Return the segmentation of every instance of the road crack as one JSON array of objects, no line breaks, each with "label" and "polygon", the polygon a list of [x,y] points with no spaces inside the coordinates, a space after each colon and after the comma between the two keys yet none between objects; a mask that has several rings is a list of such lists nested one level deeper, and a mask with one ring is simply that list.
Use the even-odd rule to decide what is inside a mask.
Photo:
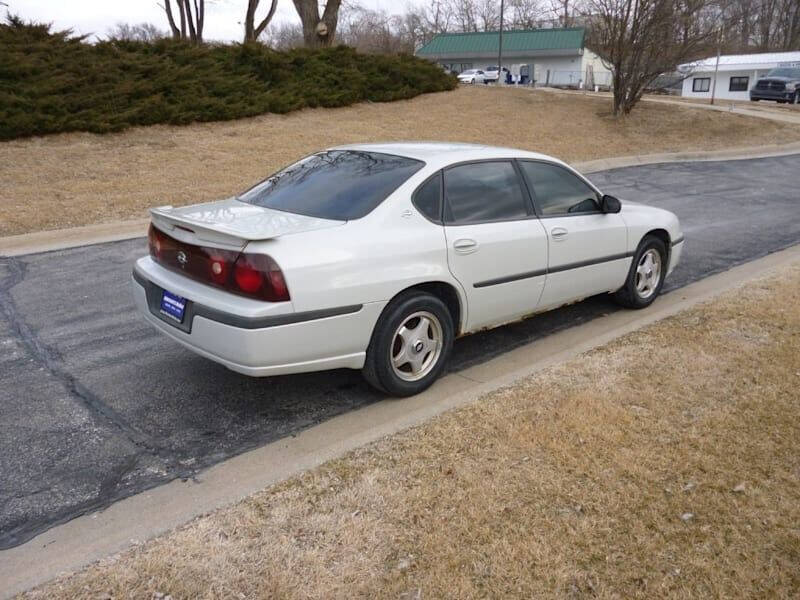
[{"label": "road crack", "polygon": [[176,456],[167,448],[155,442],[151,437],[134,427],[119,413],[90,390],[65,368],[64,362],[59,352],[41,340],[38,334],[25,320],[18,309],[11,293],[12,289],[24,280],[27,273],[27,263],[15,257],[0,258],[0,267],[6,268],[7,274],[0,282],[0,309],[10,326],[11,334],[19,340],[33,360],[63,386],[70,395],[85,406],[99,424],[106,424],[119,431],[135,446],[171,465],[177,464]]}]

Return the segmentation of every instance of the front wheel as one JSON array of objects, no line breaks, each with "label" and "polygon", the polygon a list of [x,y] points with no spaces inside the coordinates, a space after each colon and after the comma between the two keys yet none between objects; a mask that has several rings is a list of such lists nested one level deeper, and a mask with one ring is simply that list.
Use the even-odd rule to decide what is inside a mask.
[{"label": "front wheel", "polygon": [[638,309],[645,308],[653,302],[660,292],[666,275],[667,265],[667,253],[666,246],[661,239],[652,235],[647,235],[641,242],[634,256],[629,273],[624,286],[614,294],[615,301],[628,308]]},{"label": "front wheel", "polygon": [[454,327],[452,317],[447,307],[439,298],[424,292],[411,292],[399,296],[388,305],[375,327],[367,352],[363,374],[368,383],[379,390],[395,396],[410,396],[424,391],[439,377],[450,356],[454,337]]}]

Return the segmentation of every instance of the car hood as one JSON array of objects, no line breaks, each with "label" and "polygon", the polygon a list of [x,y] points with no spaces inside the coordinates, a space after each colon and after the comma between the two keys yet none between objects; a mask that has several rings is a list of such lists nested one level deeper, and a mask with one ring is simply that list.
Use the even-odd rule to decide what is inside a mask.
[{"label": "car hood", "polygon": [[787,77],[771,76],[769,77],[765,77],[758,79],[758,82],[777,82],[784,83],[800,81],[797,78]]},{"label": "car hood", "polygon": [[343,225],[346,221],[330,220],[266,208],[243,202],[233,197],[225,200],[176,208],[168,206],[151,209],[152,220],[163,228],[173,229],[176,227],[193,232],[198,238],[213,241],[231,241],[230,238],[247,241],[263,240],[315,230]]}]

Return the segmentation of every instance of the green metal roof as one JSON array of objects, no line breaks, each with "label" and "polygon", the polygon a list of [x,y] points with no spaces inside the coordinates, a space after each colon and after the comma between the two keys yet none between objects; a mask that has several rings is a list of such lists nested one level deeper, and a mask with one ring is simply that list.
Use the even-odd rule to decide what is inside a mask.
[{"label": "green metal roof", "polygon": [[[585,32],[583,27],[570,28],[523,30],[512,30],[503,32],[503,50],[510,52],[541,51],[552,50],[578,50],[583,48]],[[418,50],[416,54],[424,56],[428,55],[495,54],[499,51],[499,32],[446,33],[437,34],[430,42]]]}]

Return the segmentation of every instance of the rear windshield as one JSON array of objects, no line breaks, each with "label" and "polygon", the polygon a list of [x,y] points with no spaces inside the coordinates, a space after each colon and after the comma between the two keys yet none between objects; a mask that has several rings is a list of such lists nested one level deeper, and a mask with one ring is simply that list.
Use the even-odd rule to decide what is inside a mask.
[{"label": "rear windshield", "polygon": [[278,172],[238,197],[242,201],[258,206],[320,218],[339,220],[351,220],[363,217],[375,208],[412,175],[425,166],[422,161],[388,154],[350,150],[331,150],[312,155]]},{"label": "rear windshield", "polygon": [[768,76],[775,77],[780,77],[793,78],[800,79],[800,68],[778,68],[771,70],[768,74]]}]

